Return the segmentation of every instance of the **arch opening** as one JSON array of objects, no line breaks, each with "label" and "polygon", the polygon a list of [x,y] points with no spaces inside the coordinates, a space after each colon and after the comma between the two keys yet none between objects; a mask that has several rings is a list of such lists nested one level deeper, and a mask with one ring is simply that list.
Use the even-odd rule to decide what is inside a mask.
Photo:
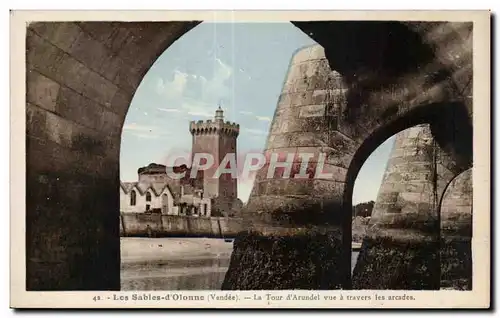
[{"label": "arch opening", "polygon": [[[208,246],[204,250],[203,263],[218,263],[210,268],[218,273],[204,270],[205,275],[191,275],[189,286],[183,277],[144,282],[143,278],[121,280],[122,289],[145,283],[143,289],[159,288],[164,280],[164,289],[220,289],[233,247],[230,243],[220,239],[232,238],[242,230],[240,209],[250,194],[251,181],[240,177],[241,170],[235,176],[225,172],[216,180],[210,179],[211,168],[194,173],[196,154],[210,154],[213,158],[199,157],[199,166],[227,163],[226,168],[232,167],[234,162],[244,162],[246,153],[254,154],[262,152],[283,84],[283,76],[289,66],[289,58],[299,48],[315,43],[290,23],[269,23],[267,34],[262,33],[267,24],[235,24],[201,23],[184,35],[161,54],[144,76],[132,99],[123,124],[120,151],[120,178],[145,188],[150,187],[159,197],[146,195],[145,200],[154,211],[158,203],[161,212],[158,220],[137,210],[122,216],[122,223],[135,231],[137,235],[147,234],[148,225],[155,230],[155,241],[162,240],[164,248],[179,241]],[[201,257],[193,244],[193,249],[170,255],[170,260],[187,256]],[[186,177],[173,181],[165,171],[176,172],[186,171]],[[170,186],[172,197],[171,202],[159,189]],[[170,159],[181,154],[185,158],[183,167]],[[197,176],[196,182],[191,182],[191,172]],[[128,250],[127,242],[123,240],[122,250]],[[289,39],[285,44],[279,40],[285,36]],[[157,221],[159,225],[155,227],[150,223]],[[170,286],[176,279],[179,285]],[[235,153],[234,161],[229,155]],[[178,259],[180,265],[186,260]],[[124,256],[121,262],[128,262]]]},{"label": "arch opening", "polygon": [[[118,182],[120,178],[119,155],[122,148],[119,140],[131,99],[137,95],[136,90],[144,76],[158,56],[176,40],[200,22],[194,21],[166,23],[152,22],[130,23],[114,22],[48,23],[42,22],[29,24],[27,34],[27,176],[27,227],[26,231],[27,251],[27,290],[49,289],[76,290],[82,289],[99,290],[119,289],[119,273],[109,273],[109,268],[119,268],[119,227],[116,221],[119,212]],[[54,210],[65,215],[65,224],[52,225]],[[75,233],[75,229],[87,235],[77,239],[68,234],[54,237],[53,232]],[[47,89],[57,98],[40,98]],[[339,56],[349,52],[338,45]],[[459,88],[462,92],[468,88],[466,83]],[[82,218],[89,220],[89,224],[82,224]],[[334,42],[331,37],[321,43]],[[64,192],[59,188],[62,183],[66,186]],[[355,62],[364,64],[362,57]],[[45,238],[52,238],[49,246]],[[451,63],[451,70],[458,62]]]},{"label": "arch opening", "polygon": [[[428,124],[436,141],[436,146],[440,147],[447,153],[451,153],[452,171],[458,170],[470,167],[472,163],[472,125],[464,105],[460,103],[440,103],[438,104],[430,104],[415,108],[402,117],[398,117],[377,129],[367,137],[357,150],[349,166],[346,176],[346,185],[343,200],[349,208],[351,204],[355,180],[362,166],[368,158],[383,142],[402,131],[419,125]],[[436,126],[442,125],[445,120],[448,124],[446,126],[449,132],[446,139],[442,132],[436,134]],[[453,151],[455,148],[460,150]]]},{"label": "arch opening", "polygon": [[[435,126],[443,122],[443,116],[452,124],[454,132],[469,133],[469,121],[465,121],[459,116],[446,116],[451,106],[457,114],[464,105],[434,104],[420,108],[421,113],[411,113],[411,119],[403,118],[383,127],[367,138],[354,156],[347,174],[347,185],[344,199],[349,207],[353,186],[350,182],[360,172],[357,163],[365,161],[368,154],[388,136],[396,134],[396,142],[391,154],[370,220],[367,226],[366,236],[353,273],[353,289],[439,289],[441,285],[440,281],[441,269],[441,216],[440,207],[444,191],[451,179],[455,177],[456,172],[470,166],[472,157],[472,145],[455,135],[437,134]],[[429,255],[425,258],[417,253],[413,254],[404,251],[398,252],[396,246],[398,241],[415,246],[415,250],[426,250]],[[415,271],[422,267],[427,272],[421,276],[406,272],[401,265],[402,258],[408,260]],[[366,265],[376,271],[380,271],[380,275],[369,275],[365,270]],[[383,267],[390,266],[396,257],[392,273],[387,274]],[[391,258],[383,258],[384,251],[391,250]],[[428,240],[432,243],[421,243]],[[449,151],[459,149],[463,151]],[[462,143],[460,147],[455,146]]]},{"label": "arch opening", "polygon": [[354,269],[368,226],[372,216],[374,207],[377,201],[380,189],[383,185],[388,163],[395,143],[395,139],[399,133],[397,133],[386,140],[373,151],[361,167],[356,177],[353,189],[351,221],[352,236],[351,261],[351,274]]}]

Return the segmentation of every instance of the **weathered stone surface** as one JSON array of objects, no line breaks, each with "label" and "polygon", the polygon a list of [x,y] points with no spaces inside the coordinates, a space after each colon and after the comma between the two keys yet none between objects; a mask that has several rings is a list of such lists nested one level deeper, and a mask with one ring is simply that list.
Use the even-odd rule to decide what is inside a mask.
[{"label": "weathered stone surface", "polygon": [[[27,31],[26,47],[27,51],[26,57],[27,69],[34,68],[44,75],[52,74],[54,69],[58,66],[65,53],[60,49],[44,39],[29,29]],[[51,79],[58,80],[54,76],[50,76]]]},{"label": "weathered stone surface", "polygon": [[26,124],[27,134],[41,139],[53,141],[71,149],[72,123],[59,117],[53,113],[47,112],[36,106],[28,104],[26,108],[27,114],[27,122]]},{"label": "weathered stone surface", "polygon": [[[61,22],[35,22],[28,26],[26,43],[27,73],[26,145],[27,157],[26,190],[26,242],[27,276],[26,285],[28,290],[119,290],[119,201],[115,192],[119,185],[119,151],[121,128],[134,91],[133,85],[117,86],[116,76],[120,69],[131,69],[117,56],[135,23],[113,23],[87,22],[83,28],[81,24]],[[142,33],[145,42],[141,44],[141,50],[147,51],[147,61],[141,61],[137,55],[133,62],[142,66],[141,71],[133,74],[129,82],[138,83],[142,78],[143,73],[168,46],[196,23],[187,22],[174,27],[161,40],[156,28]]]},{"label": "weathered stone surface", "polygon": [[[97,160],[91,168],[85,169],[67,157],[63,160],[53,162],[53,158],[46,157],[48,153],[59,153],[46,142],[37,152],[31,147],[36,140],[30,137],[28,149],[38,160],[38,165],[32,164],[27,168],[27,185],[26,208],[28,221],[26,225],[27,281],[26,290],[110,290],[119,282],[119,276],[110,275],[114,268],[119,268],[119,241],[118,224],[112,213],[103,213],[98,206],[107,201],[108,207],[114,205],[118,208],[120,203],[114,198],[111,180],[119,175],[117,169],[96,178],[95,173]],[[74,164],[59,167],[57,163],[61,161]],[[63,148],[59,148],[61,153],[67,155],[71,153]],[[88,164],[92,158],[88,157],[81,160]],[[109,170],[113,165],[108,163],[104,167]]]},{"label": "weathered stone surface", "polygon": [[369,222],[369,217],[365,218],[366,217],[356,216],[352,221],[352,242],[361,243],[362,243],[363,240],[366,234],[367,227]]},{"label": "weathered stone surface", "polygon": [[460,233],[461,234],[470,235],[472,230],[472,205],[473,199],[472,176],[472,168],[471,168],[456,176],[448,185],[443,195],[441,206],[441,227],[444,232],[452,234]]},{"label": "weathered stone surface", "polygon": [[441,207],[441,287],[450,289],[467,290],[472,290],[472,251],[471,247],[472,231],[472,204],[473,200],[472,175],[472,168],[457,176],[450,182],[443,195]]},{"label": "weathered stone surface", "polygon": [[344,256],[340,254],[342,250],[342,238],[341,231],[333,231],[326,233],[315,233],[311,231],[301,234],[290,236],[263,236],[258,233],[249,233],[241,234],[234,242],[234,251],[231,256],[229,268],[222,285],[222,290],[264,290],[311,289],[324,290],[341,289],[346,281],[342,281],[345,265],[340,263]]},{"label": "weathered stone surface", "polygon": [[48,110],[54,112],[56,108],[56,102],[60,87],[58,83],[46,77],[35,71],[31,70],[27,72],[27,86],[29,89],[27,92],[27,102],[35,104]]},{"label": "weathered stone surface", "polygon": [[[94,71],[87,65],[80,62],[73,56],[67,53],[30,31],[28,31],[28,41],[27,46],[30,53],[27,57],[28,69],[32,68],[47,77],[58,83],[64,83],[64,86],[68,87],[83,95],[100,103],[105,106],[110,105],[112,99],[118,88],[117,86]],[[28,48],[34,46],[33,51]]]},{"label": "weathered stone surface", "polygon": [[[340,116],[339,111],[345,101],[344,95],[346,92],[340,74],[330,69],[321,46],[312,46],[297,51],[292,60],[278,104],[278,109],[271,125],[271,133],[268,138],[265,153],[270,154],[284,150],[286,154],[292,152],[313,154],[308,171],[313,171],[309,176],[314,179],[316,163],[322,154],[325,163],[323,173],[333,173],[330,179],[341,183],[345,180],[346,168],[358,145],[353,140],[336,131],[336,118]],[[268,177],[258,173],[256,186],[259,191],[253,191],[248,204],[250,211],[254,206],[260,210],[263,206],[271,210],[267,211],[273,213],[271,202],[261,203],[268,195],[279,195],[286,196],[301,195],[320,196],[334,200],[338,200],[342,191],[338,191],[337,183],[320,180],[312,181],[308,180],[304,181],[288,180],[284,181],[262,180]],[[274,178],[283,178],[278,172],[273,175]],[[280,203],[276,202],[276,208],[281,207]]]},{"label": "weathered stone surface", "polygon": [[[400,223],[399,219],[418,220],[426,223],[426,219],[437,221],[437,208],[444,186],[439,187],[438,180],[442,180],[446,177],[438,173],[436,162],[437,158],[437,152],[441,151],[435,143],[428,125],[421,125],[404,131],[397,135],[386,170],[373,211],[371,223],[378,226],[387,226],[393,223]],[[407,156],[414,159],[406,160]],[[444,180],[446,183],[452,178]]]},{"label": "weathered stone surface", "polygon": [[[466,273],[466,259],[461,260],[453,259],[451,255],[458,253],[463,256],[464,244],[442,239],[440,247],[439,232],[446,223],[456,224],[456,219],[450,222],[444,221],[448,218],[441,208],[441,217],[439,205],[446,196],[444,192],[450,182],[454,178],[454,174],[444,167],[451,157],[439,155],[445,151],[438,146],[433,137],[428,125],[421,125],[405,131],[397,135],[373,211],[367,236],[368,243],[363,246],[362,261],[357,263],[353,279],[356,288],[368,289],[375,288],[385,288],[392,289],[401,275],[411,276],[415,274],[414,267],[408,267],[405,275],[403,266],[393,273],[385,273],[383,279],[379,281],[367,278],[367,272],[391,262],[392,254],[383,251],[392,248],[397,251],[403,245],[412,246],[412,250],[423,258],[421,248],[434,257],[422,260],[422,271],[437,271],[437,276],[432,272],[425,274],[429,280],[425,282],[426,286],[439,286],[439,265],[449,273],[451,268],[457,268],[457,277]],[[420,289],[419,282],[414,285],[402,283],[401,288]],[[408,257],[406,251],[402,251],[396,257],[403,258]],[[449,204],[454,207],[459,202],[452,199]],[[472,192],[461,189],[461,194]],[[447,277],[454,274],[443,274]],[[461,195],[455,193],[454,198]],[[439,254],[446,259],[440,259]],[[406,160],[407,156],[413,159]],[[466,184],[460,180],[461,185]],[[466,279],[463,275],[461,279]]]},{"label": "weathered stone surface", "polygon": [[441,241],[440,257],[441,269],[441,276],[440,286],[442,289],[465,290],[472,290],[472,264],[472,247],[470,238],[460,237],[444,237]]},{"label": "weathered stone surface", "polygon": [[123,27],[123,24],[114,22],[79,22],[79,26],[92,37],[105,45],[109,48],[114,52],[118,51],[127,39],[131,32],[129,28]]},{"label": "weathered stone surface", "polygon": [[98,130],[102,129],[104,124],[101,122],[104,106],[97,103],[77,93],[73,90],[66,87],[62,87],[59,93],[55,112],[62,116],[62,117],[78,123],[87,127]]},{"label": "weathered stone surface", "polygon": [[438,290],[440,286],[439,279],[440,274],[439,261],[439,242],[399,240],[395,238],[378,238],[366,237],[363,242],[362,249],[358,257],[355,269],[354,268],[352,285],[354,289],[428,290]]},{"label": "weathered stone surface", "polygon": [[92,70],[96,72],[100,72],[102,63],[107,60],[108,56],[111,52],[105,45],[91,37],[89,34],[82,31],[78,36],[69,49],[67,50],[69,54],[79,61],[84,64]]},{"label": "weathered stone surface", "polygon": [[28,28],[44,38],[54,45],[62,50],[67,51],[69,50],[75,41],[82,33],[82,32],[78,25],[72,22],[61,22],[55,23],[37,22],[29,24]]}]

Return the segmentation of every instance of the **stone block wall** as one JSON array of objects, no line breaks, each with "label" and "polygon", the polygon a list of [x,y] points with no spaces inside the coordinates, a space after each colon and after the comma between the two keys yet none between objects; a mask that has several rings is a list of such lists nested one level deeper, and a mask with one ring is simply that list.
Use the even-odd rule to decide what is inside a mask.
[{"label": "stone block wall", "polygon": [[[330,69],[323,47],[316,45],[298,50],[292,58],[284,85],[276,109],[267,140],[265,153],[268,163],[258,173],[248,204],[247,209],[253,212],[298,214],[312,204],[317,205],[314,210],[321,210],[320,203],[337,205],[344,189],[345,175],[352,155],[359,144],[344,133],[340,113],[345,106],[347,89],[340,74]],[[268,175],[271,156],[276,156],[280,162],[290,157],[294,163],[287,179],[285,168],[277,168]],[[306,153],[310,155],[306,178],[293,178],[300,172],[301,153]],[[323,169],[319,172],[332,173],[332,178],[314,178],[322,156],[324,156]],[[322,210],[316,213],[322,214]]]},{"label": "stone block wall", "polygon": [[120,290],[119,261],[119,196],[116,190],[119,186],[119,150],[122,125],[133,95],[144,75],[157,57],[176,39],[196,24],[195,22],[177,23],[75,22],[30,22],[26,29],[26,253],[26,290]]},{"label": "stone block wall", "polygon": [[243,225],[242,220],[237,218],[211,217],[198,217],[165,215],[149,215],[142,213],[122,213],[120,217],[120,222],[122,229],[121,236],[139,236],[162,237],[170,236],[173,237],[179,236],[196,237],[213,237],[218,238],[235,237],[239,232],[243,231]]},{"label": "stone block wall", "polygon": [[[465,171],[459,175],[450,182],[443,195],[440,212],[441,218],[441,251],[440,255],[441,261],[441,288],[460,290],[472,290],[472,246],[471,248],[473,213],[472,207],[473,199],[472,176],[473,168]],[[473,233],[479,242],[483,239],[480,237],[486,233]]]},{"label": "stone block wall", "polygon": [[438,159],[439,148],[432,137],[429,125],[421,125],[405,130],[397,135],[386,169],[372,214],[371,224],[386,229],[404,229],[428,232],[433,233],[438,225],[437,207],[440,201],[441,193],[446,185],[453,177],[453,173],[448,170]]}]

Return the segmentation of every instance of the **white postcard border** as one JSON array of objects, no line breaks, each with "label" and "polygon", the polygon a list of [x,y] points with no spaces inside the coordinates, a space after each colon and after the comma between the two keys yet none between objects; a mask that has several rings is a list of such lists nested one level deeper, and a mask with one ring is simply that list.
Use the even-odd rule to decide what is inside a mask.
[{"label": "white postcard border", "polygon": [[[10,67],[11,83],[11,169],[11,200],[10,221],[11,307],[35,308],[239,308],[414,308],[487,308],[490,304],[490,212],[490,70],[490,11],[484,11],[199,11],[11,11],[11,63]],[[473,291],[468,291],[363,291],[357,290],[347,291],[213,291],[79,292],[75,291],[61,292],[29,292],[25,290],[25,171],[26,164],[25,151],[25,68],[26,24],[30,21],[68,21],[73,20],[156,21],[207,20],[221,22],[256,22],[322,20],[396,20],[419,21],[473,21],[473,89],[474,103],[473,126],[474,131],[473,204],[474,208],[472,245],[473,253]],[[205,296],[204,301],[160,301],[154,300],[132,301],[133,294],[159,295],[176,294]],[[306,296],[317,293],[322,300],[302,300],[265,302],[244,298],[259,295],[264,299],[266,294]],[[374,294],[387,296],[404,295],[412,296],[416,300],[374,300]],[[229,294],[238,296],[239,301],[209,301],[211,294],[224,295]],[[370,301],[344,299],[348,296],[372,296]],[[336,296],[338,300],[342,293],[344,300],[326,301],[323,296]],[[129,296],[129,301],[114,300],[115,296]]]}]

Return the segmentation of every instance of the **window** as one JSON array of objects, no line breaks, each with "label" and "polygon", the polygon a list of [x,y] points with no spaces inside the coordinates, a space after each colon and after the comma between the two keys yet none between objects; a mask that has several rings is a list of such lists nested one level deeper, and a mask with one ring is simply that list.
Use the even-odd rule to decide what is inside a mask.
[{"label": "window", "polygon": [[204,215],[206,216],[208,213],[208,204],[204,204]]},{"label": "window", "polygon": [[130,195],[130,204],[131,206],[135,206],[136,204],[136,194],[135,190],[132,190],[131,194]]},{"label": "window", "polygon": [[146,211],[150,211],[150,205],[148,204],[146,204]]},{"label": "window", "polygon": [[151,202],[151,196],[150,192],[147,192],[146,195],[146,200],[147,202]]},{"label": "window", "polygon": [[163,194],[162,199],[162,212],[163,214],[167,214],[168,212],[168,196],[167,194]]}]

